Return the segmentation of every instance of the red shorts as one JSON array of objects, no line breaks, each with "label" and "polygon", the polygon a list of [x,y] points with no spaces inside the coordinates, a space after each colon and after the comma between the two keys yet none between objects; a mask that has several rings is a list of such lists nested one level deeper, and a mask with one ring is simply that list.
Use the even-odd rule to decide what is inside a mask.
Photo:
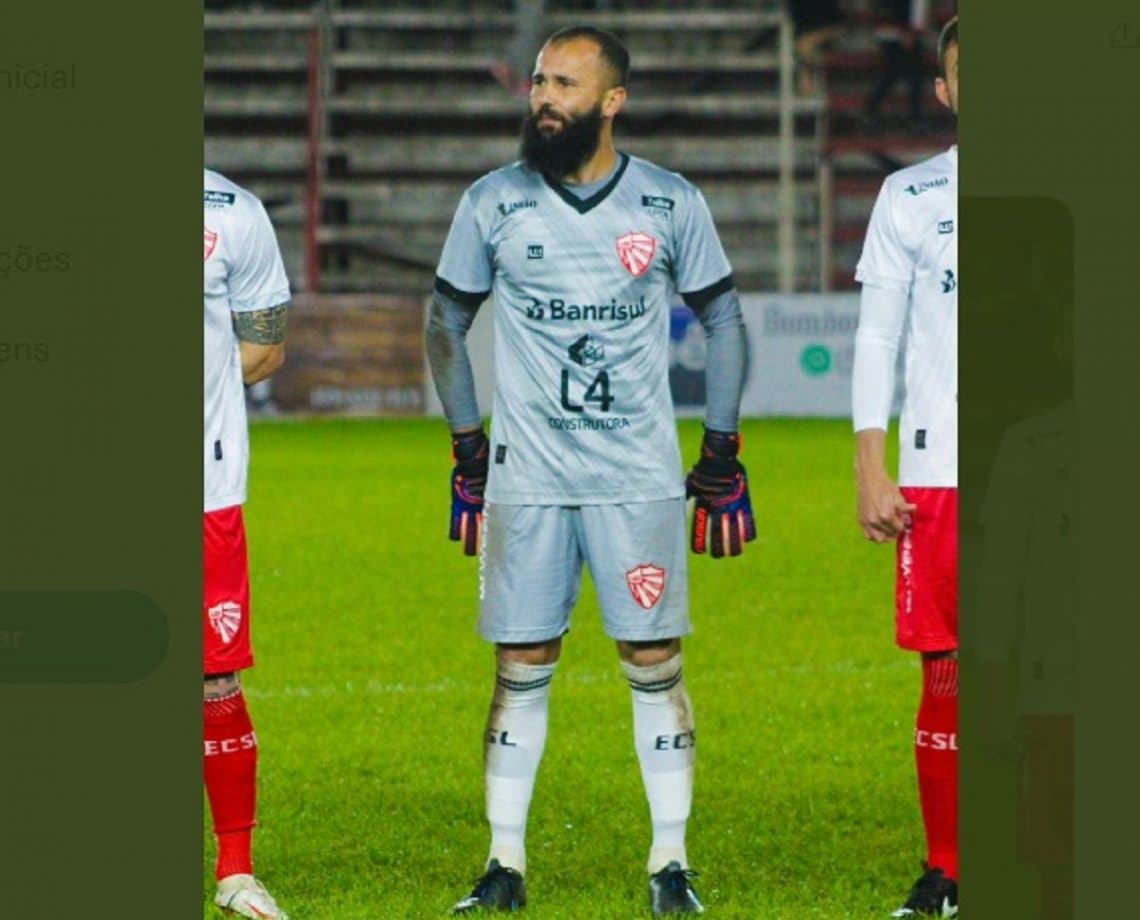
[{"label": "red shorts", "polygon": [[912,515],[912,526],[897,540],[896,599],[896,641],[901,648],[922,652],[956,651],[958,645],[958,496],[956,488],[901,487],[900,491],[907,501],[917,506]]},{"label": "red shorts", "polygon": [[203,628],[204,674],[220,674],[247,668],[253,665],[249,627],[249,583],[247,546],[241,505],[204,513],[204,586]]}]

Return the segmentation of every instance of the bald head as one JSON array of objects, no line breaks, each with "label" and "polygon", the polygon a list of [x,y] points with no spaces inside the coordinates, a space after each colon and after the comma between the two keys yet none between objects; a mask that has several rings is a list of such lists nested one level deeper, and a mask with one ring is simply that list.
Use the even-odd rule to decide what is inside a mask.
[{"label": "bald head", "polygon": [[598,62],[605,72],[605,88],[626,87],[629,78],[630,58],[628,50],[614,35],[606,31],[588,26],[566,27],[556,32],[548,38],[546,45],[552,47],[561,46],[571,42],[585,46],[587,42],[595,48]]}]

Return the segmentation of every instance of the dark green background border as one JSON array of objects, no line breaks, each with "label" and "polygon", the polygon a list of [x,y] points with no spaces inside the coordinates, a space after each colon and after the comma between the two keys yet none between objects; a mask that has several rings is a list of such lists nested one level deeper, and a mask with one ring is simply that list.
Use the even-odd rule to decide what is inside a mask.
[{"label": "dark green background border", "polygon": [[[0,252],[48,254],[39,266],[0,278],[0,341],[46,344],[46,361],[0,362],[0,620],[27,615],[28,607],[7,591],[126,590],[135,595],[92,595],[90,606],[74,609],[75,594],[42,594],[61,616],[88,616],[87,659],[75,673],[24,671],[21,683],[0,683],[0,797],[0,914],[17,918],[201,916],[201,705],[200,700],[201,324],[197,238],[201,152],[201,8],[197,3],[135,3],[7,4],[0,30],[0,71],[58,69],[74,74],[74,85],[55,90],[11,89],[0,72],[0,108],[4,115]],[[51,632],[31,627],[23,647],[0,655],[51,655]],[[148,659],[115,674],[107,670],[133,654]]]},{"label": "dark green background border", "polygon": [[[1040,396],[1064,390],[1065,371],[1027,370],[1027,361],[994,362],[995,311],[1005,295],[1026,290],[1022,280],[986,271],[990,251],[1002,249],[1021,205],[1012,205],[1003,220],[968,223],[972,198],[1050,199],[1071,223],[1075,412],[1068,440],[1072,447],[1072,549],[1066,563],[1075,578],[1075,601],[1066,617],[1075,634],[1075,881],[1077,918],[1130,914],[1138,798],[1134,751],[1138,604],[1136,593],[1138,496],[1137,345],[1140,340],[1140,256],[1138,155],[1140,135],[1140,8],[1129,2],[1044,6],[1032,3],[961,0],[961,30],[967,49],[961,77],[967,102],[960,124],[962,219],[960,266],[962,440],[964,456],[996,450],[996,431],[988,430],[974,400],[1035,388]],[[1009,796],[1018,793],[1006,772],[1006,799],[994,796],[1001,771],[980,750],[985,718],[1000,702],[991,689],[987,698],[964,648],[962,712],[963,916],[973,920],[1003,915],[995,908],[1035,879],[1011,847]],[[980,463],[962,462],[963,506],[985,489]],[[963,641],[977,632],[976,610],[963,595]],[[1058,224],[1050,220],[1028,234],[1047,251]],[[1024,900],[1015,916],[1042,917]],[[968,550],[964,547],[963,588],[969,586]],[[1064,276],[1064,266],[1049,265],[1050,278]],[[1046,579],[1057,574],[1039,569],[1027,574]],[[1024,340],[1013,340],[1010,349],[1026,348]],[[1051,626],[1065,625],[1059,611]]]},{"label": "dark green background border", "polygon": [[[161,904],[164,915],[198,916],[201,902],[200,632],[194,611],[200,595],[200,326],[196,288],[197,185],[201,156],[201,9],[197,4],[75,3],[6,8],[0,39],[0,67],[76,66],[76,87],[63,92],[0,92],[5,115],[3,246],[69,255],[69,270],[12,275],[0,282],[0,340],[48,342],[50,359],[33,365],[0,365],[1,481],[0,588],[132,589],[153,599],[168,621],[169,654],[150,676],[129,684],[0,686],[5,745],[0,777],[5,803],[0,878],[6,915],[57,916],[44,897],[83,905],[88,916],[147,916],[146,903]],[[1122,0],[1051,13],[1034,3],[961,0],[967,104],[961,123],[963,197],[1053,198],[1072,217],[1075,316],[1077,584],[1077,916],[1108,916],[1131,905],[1131,842],[1138,812],[1133,748],[1137,617],[1135,592],[1138,446],[1135,401],[1138,267],[1137,88],[1140,84],[1140,11]],[[970,319],[983,316],[987,292],[970,284],[972,262],[989,241],[986,226],[964,226],[960,244],[963,396],[975,371],[991,380],[995,370],[971,362],[985,351],[993,329]],[[963,840],[987,819],[971,755],[963,754]],[[984,872],[963,895],[973,920],[988,916],[987,899],[1001,895],[1001,881]],[[970,670],[964,669],[962,739],[977,737],[984,700],[969,695]],[[979,450],[997,443],[980,440],[964,414],[962,444]],[[986,486],[964,465],[963,503]],[[963,861],[968,886],[971,861],[987,858],[981,849]]]},{"label": "dark green background border", "polygon": [[970,915],[1050,917],[1043,906],[1072,901],[1073,644],[1075,592],[1072,426],[1073,220],[1065,205],[1047,196],[962,196],[959,202],[961,291],[962,369],[959,392],[961,501],[960,506],[962,721],[962,795],[961,842],[964,910]]}]

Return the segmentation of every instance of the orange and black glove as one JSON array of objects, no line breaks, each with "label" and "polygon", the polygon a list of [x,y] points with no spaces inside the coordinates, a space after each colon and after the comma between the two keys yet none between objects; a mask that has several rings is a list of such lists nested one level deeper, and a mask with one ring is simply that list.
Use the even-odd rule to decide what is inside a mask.
[{"label": "orange and black glove", "polygon": [[484,501],[483,496],[488,476],[489,442],[482,428],[475,431],[452,435],[452,442],[454,465],[451,476],[451,499],[450,540],[462,542],[465,555],[473,556],[478,554],[481,533]]},{"label": "orange and black glove", "polygon": [[694,553],[710,552],[714,558],[741,555],[745,543],[756,539],[756,528],[748,488],[746,471],[738,459],[741,441],[738,433],[717,432],[706,429],[702,444],[700,458],[688,475],[686,482],[687,496],[696,498],[691,534],[691,547]]}]

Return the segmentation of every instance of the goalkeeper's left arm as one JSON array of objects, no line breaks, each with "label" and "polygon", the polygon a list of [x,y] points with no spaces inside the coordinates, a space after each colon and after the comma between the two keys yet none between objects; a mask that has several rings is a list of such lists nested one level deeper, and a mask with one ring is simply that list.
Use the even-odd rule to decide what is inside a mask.
[{"label": "goalkeeper's left arm", "polygon": [[733,288],[700,305],[692,306],[705,331],[707,339],[705,431],[699,459],[687,477],[687,495],[696,498],[690,545],[697,554],[709,551],[714,558],[742,554],[744,543],[755,540],[756,532],[745,468],[740,464],[739,409],[744,377],[746,339],[738,292]]}]

